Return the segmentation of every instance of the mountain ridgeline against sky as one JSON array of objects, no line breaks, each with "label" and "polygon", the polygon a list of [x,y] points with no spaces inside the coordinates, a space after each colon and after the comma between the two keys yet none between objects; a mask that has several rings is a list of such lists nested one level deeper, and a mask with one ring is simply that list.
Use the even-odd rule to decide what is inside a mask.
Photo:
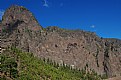
[{"label": "mountain ridgeline against sky", "polygon": [[60,64],[70,65],[73,68],[85,69],[89,72],[93,70],[100,75],[105,75],[109,77],[120,76],[121,76],[121,40],[117,39],[103,38],[98,37],[95,33],[81,30],[67,30],[59,28],[55,26],[51,26],[46,28],[44,28],[40,25],[39,25],[37,21],[34,17],[30,11],[23,7],[19,6],[12,6],[6,10],[4,15],[3,16],[2,21],[0,24],[1,38],[0,47],[4,48],[13,46],[27,52],[31,52],[32,53],[39,58],[42,58],[49,59],[56,62]]}]

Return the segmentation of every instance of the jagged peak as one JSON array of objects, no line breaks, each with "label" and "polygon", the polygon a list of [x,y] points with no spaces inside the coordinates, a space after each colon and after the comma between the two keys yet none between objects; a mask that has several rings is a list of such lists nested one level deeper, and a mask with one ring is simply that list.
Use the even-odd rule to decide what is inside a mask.
[{"label": "jagged peak", "polygon": [[[2,18],[2,25],[7,26],[5,27],[10,27],[11,25],[14,26],[14,24],[18,25],[16,26],[19,27],[27,27],[28,29],[35,30],[35,31],[42,30],[42,26],[40,26],[36,19],[33,15],[29,10],[22,6],[14,5],[13,5],[9,7],[5,12]],[[15,24],[18,23],[19,22],[24,22],[20,24],[19,24]]]},{"label": "jagged peak", "polygon": [[23,6],[16,5],[12,5],[7,9],[20,9],[27,10],[30,11],[28,9]]}]

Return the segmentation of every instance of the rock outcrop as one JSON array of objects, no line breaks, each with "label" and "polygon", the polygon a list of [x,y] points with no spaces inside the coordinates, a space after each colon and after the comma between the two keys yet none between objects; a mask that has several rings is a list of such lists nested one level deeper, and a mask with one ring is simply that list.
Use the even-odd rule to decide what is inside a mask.
[{"label": "rock outcrop", "polygon": [[42,27],[40,26],[35,18],[31,12],[25,8],[21,6],[11,6],[11,7],[7,9],[2,18],[2,22],[3,26],[5,26],[10,29],[10,28],[13,29],[17,27],[19,27],[23,28],[24,27],[25,28],[26,27],[30,30],[32,30],[37,31],[42,29]]},{"label": "rock outcrop", "polygon": [[121,76],[121,40],[117,39],[106,39],[98,37],[95,33],[91,32],[88,32],[80,30],[67,30],[61,29],[57,27],[49,27],[45,29],[40,26],[30,11],[29,12],[26,8],[18,6],[13,6],[9,8],[8,8],[3,17],[2,22],[0,25],[1,27],[2,32],[1,33],[1,44],[0,42],[1,47],[14,46],[23,50],[26,51],[34,53],[34,55],[40,58],[44,58],[53,60],[59,63],[60,65],[64,63],[65,65],[69,65],[73,67],[74,68],[86,69],[88,71],[94,70],[95,71],[99,74],[102,75],[106,75],[109,77],[117,76]]}]

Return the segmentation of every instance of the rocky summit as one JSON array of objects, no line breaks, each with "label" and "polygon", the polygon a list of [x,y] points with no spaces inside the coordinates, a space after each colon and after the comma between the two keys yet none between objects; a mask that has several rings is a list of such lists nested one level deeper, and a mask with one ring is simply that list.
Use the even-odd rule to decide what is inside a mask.
[{"label": "rocky summit", "polygon": [[93,70],[99,74],[100,75],[105,75],[109,77],[120,76],[121,76],[121,40],[117,39],[106,38],[102,38],[98,36],[93,32],[91,32],[80,30],[67,30],[59,28],[55,26],[51,26],[46,28],[42,28],[42,26],[38,24],[37,20],[35,18],[31,12],[25,8],[20,6],[10,6],[12,7],[8,8],[3,16],[2,20],[0,23],[0,28],[1,34],[0,32],[1,38],[0,47],[3,48],[7,47],[14,46],[24,51],[34,53],[34,56],[36,56],[39,58],[43,58],[52,60],[56,62],[60,65],[64,64],[65,65],[69,65],[73,68],[85,69],[89,72]]}]

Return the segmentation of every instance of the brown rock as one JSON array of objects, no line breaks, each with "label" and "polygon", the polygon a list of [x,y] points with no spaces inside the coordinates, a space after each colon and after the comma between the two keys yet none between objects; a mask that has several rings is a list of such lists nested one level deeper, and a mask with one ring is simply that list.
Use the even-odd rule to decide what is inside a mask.
[{"label": "brown rock", "polygon": [[1,40],[2,38],[1,46],[5,46],[3,47],[10,46],[15,46],[22,50],[34,53],[34,55],[40,58],[48,58],[57,62],[60,64],[63,64],[63,61],[65,65],[70,65],[74,68],[86,69],[88,71],[94,70],[95,71],[99,74],[103,75],[107,75],[109,77],[117,76],[121,76],[121,40],[115,39],[103,39],[99,37],[94,33],[92,32],[88,32],[80,30],[67,30],[61,29],[57,27],[49,27],[44,30],[43,30],[41,26],[39,26],[36,20],[29,11],[22,7],[18,6],[12,6],[11,8],[7,9],[4,16],[3,17],[2,25],[5,26],[10,29],[11,28],[12,28],[11,32],[4,32],[3,31]]}]

